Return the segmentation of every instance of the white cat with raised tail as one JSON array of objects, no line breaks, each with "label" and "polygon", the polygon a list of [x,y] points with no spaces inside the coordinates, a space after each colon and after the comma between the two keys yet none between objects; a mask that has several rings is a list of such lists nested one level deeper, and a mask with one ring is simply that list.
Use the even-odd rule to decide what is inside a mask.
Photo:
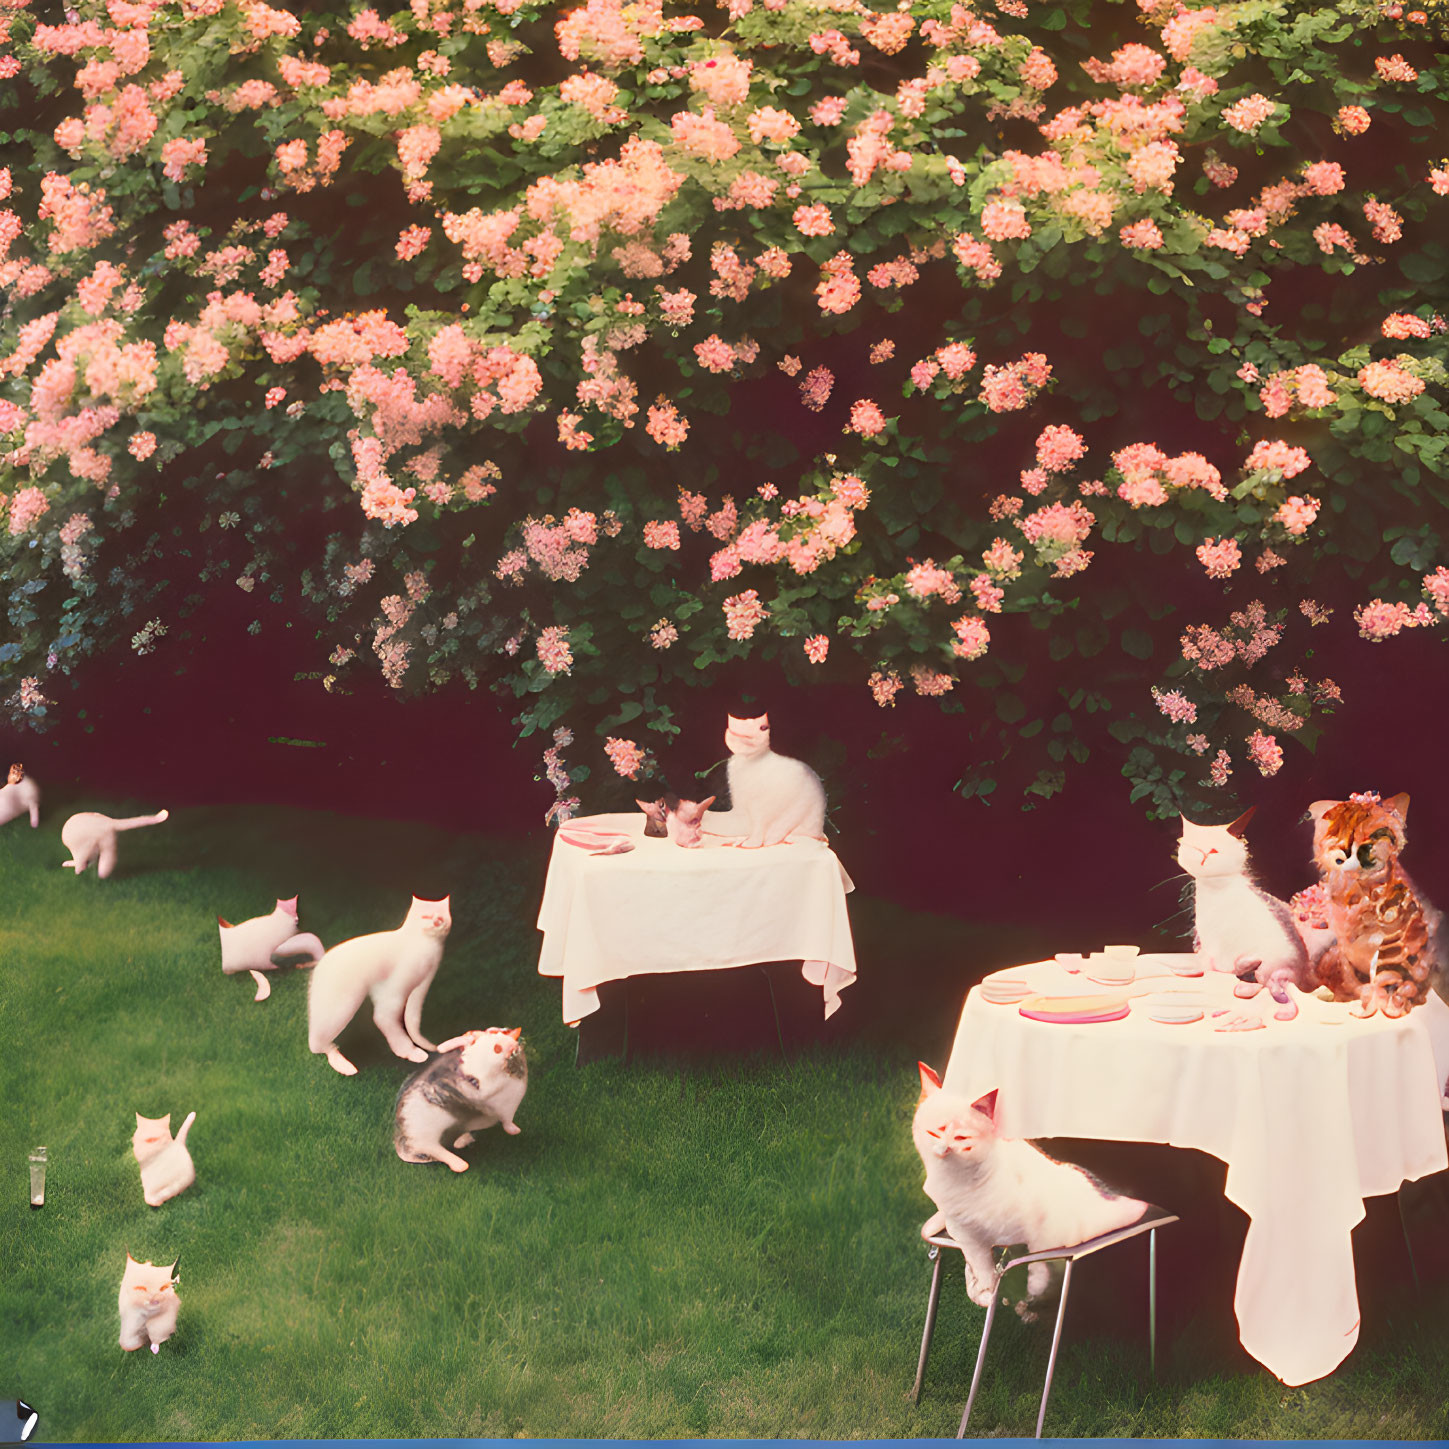
[{"label": "white cat with raised tail", "polygon": [[71,816],[61,828],[61,841],[71,852],[73,859],[62,863],[62,868],[71,868],[79,876],[94,860],[97,864],[97,876],[105,880],[113,871],[117,857],[117,834],[121,832],[164,823],[170,816],[165,809],[153,815],[115,819],[96,812],[84,812]]},{"label": "white cat with raised tail", "polygon": [[332,1067],[342,1075],[354,1075],[358,1069],[338,1050],[336,1039],[368,996],[373,1000],[373,1020],[397,1057],[422,1064],[437,1047],[422,1034],[421,1019],[425,997],[441,962],[445,942],[451,926],[450,896],[434,903],[414,897],[404,923],[394,931],[376,933],[344,941],[327,951],[314,968],[309,993],[309,1050],[325,1056]]},{"label": "white cat with raised tail", "polygon": [[192,1110],[173,1139],[170,1129],[170,1113],[160,1119],[147,1119],[137,1112],[132,1144],[133,1155],[139,1165],[144,1198],[148,1206],[158,1206],[189,1188],[195,1182],[195,1168],[185,1142],[197,1113]]},{"label": "white cat with raised tail", "polygon": [[35,780],[26,777],[23,764],[15,763],[10,766],[6,784],[0,788],[0,826],[28,812],[32,828],[38,827],[40,792]]},{"label": "white cat with raised tail", "polygon": [[799,759],[772,752],[768,714],[747,720],[729,716],[725,740],[731,756],[726,769],[732,809],[707,815],[704,823],[706,832],[731,837],[728,843],[744,848],[757,848],[810,838],[823,840],[826,803],[824,788],[816,772]]},{"label": "white cat with raised tail", "polygon": [[324,955],[325,949],[316,934],[298,931],[298,896],[284,900],[278,899],[272,913],[235,924],[218,917],[223,972],[227,974],[250,973],[258,986],[254,1000],[261,1002],[270,995],[271,985],[262,973],[276,968],[274,957],[307,956],[306,962],[299,963],[302,968],[313,966]]},{"label": "white cat with raised tail", "polygon": [[128,1252],[119,1296],[120,1346],[129,1352],[149,1345],[152,1353],[175,1332],[179,1313],[179,1300],[176,1293],[177,1280],[173,1277],[177,1263],[167,1266],[137,1262]]},{"label": "white cat with raised tail", "polygon": [[[1000,1137],[995,1120],[995,1090],[973,1103],[945,1091],[935,1071],[919,1062],[921,1093],[911,1133],[926,1170],[924,1191],[940,1210],[921,1227],[925,1239],[945,1228],[964,1252],[966,1286],[973,1302],[987,1307],[996,1283],[992,1247],[1024,1244],[1030,1252],[1074,1245],[1139,1221],[1150,1205],[1144,1201],[1113,1195],[1082,1169],[1051,1158],[1028,1141]],[[1015,1308],[1027,1322],[1036,1316],[1029,1305],[1046,1293],[1051,1276],[1048,1263],[1034,1263],[1028,1267],[1028,1298]]]}]

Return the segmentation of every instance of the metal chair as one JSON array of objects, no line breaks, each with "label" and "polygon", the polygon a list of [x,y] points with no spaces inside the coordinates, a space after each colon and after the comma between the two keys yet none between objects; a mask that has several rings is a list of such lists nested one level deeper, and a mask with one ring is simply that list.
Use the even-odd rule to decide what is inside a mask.
[{"label": "metal chair", "polygon": [[[1066,1264],[1035,1436],[1041,1438],[1068,1298],[1074,1264],[1078,1259],[1145,1233],[1149,1235],[1149,1361],[1155,1377],[1156,1280],[1156,1231],[1180,1218],[1154,1206],[1137,1223],[1069,1247],[1055,1248],[1005,1259],[997,1264],[991,1301],[987,1309],[973,1377],[957,1438],[964,1438],[982,1374],[986,1352],[1000,1296],[1001,1279],[1014,1267],[1062,1259]],[[934,1265],[916,1379],[910,1396],[914,1403],[919,1400],[937,1314],[944,1261],[942,1249],[961,1249],[952,1237],[944,1231],[927,1239],[928,1255]]]}]

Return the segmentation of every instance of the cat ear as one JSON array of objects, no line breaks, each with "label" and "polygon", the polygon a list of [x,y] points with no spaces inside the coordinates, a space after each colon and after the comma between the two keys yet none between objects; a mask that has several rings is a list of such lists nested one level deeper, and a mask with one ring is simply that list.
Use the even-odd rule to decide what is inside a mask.
[{"label": "cat ear", "polygon": [[299,897],[295,895],[291,898],[287,899],[277,899],[276,905],[278,909],[282,909],[293,915],[297,915],[297,904]]},{"label": "cat ear", "polygon": [[981,1113],[994,1122],[994,1118],[997,1096],[997,1089],[994,1089],[972,1104],[972,1109]]},{"label": "cat ear", "polygon": [[137,1113],[135,1114],[138,1128],[147,1120],[141,1114]]},{"label": "cat ear", "polygon": [[217,920],[219,926],[225,929],[232,929],[233,925],[224,918],[218,915]]},{"label": "cat ear", "polygon": [[1229,833],[1236,838],[1241,839],[1248,824],[1254,815],[1257,808],[1256,804],[1249,807],[1248,810],[1226,827]]},{"label": "cat ear", "polygon": [[1327,813],[1342,802],[1333,800],[1320,800],[1309,805],[1307,813],[1317,824]]},{"label": "cat ear", "polygon": [[1406,822],[1407,811],[1410,798],[1407,793],[1400,793],[1392,798],[1388,803],[1401,820]]},{"label": "cat ear", "polygon": [[763,714],[755,721],[763,731],[770,729],[768,713]]},{"label": "cat ear", "polygon": [[918,1061],[918,1067],[923,1098],[928,1091],[940,1089],[942,1085],[940,1077],[929,1065]]},{"label": "cat ear", "polygon": [[521,1028],[514,1028],[506,1031],[506,1035],[510,1036],[513,1040],[517,1041],[521,1035]]},{"label": "cat ear", "polygon": [[139,1263],[130,1254],[127,1248],[126,1255],[127,1263],[132,1265],[139,1266]]},{"label": "cat ear", "polygon": [[717,796],[711,795],[699,803],[699,810],[701,815],[716,802]]}]

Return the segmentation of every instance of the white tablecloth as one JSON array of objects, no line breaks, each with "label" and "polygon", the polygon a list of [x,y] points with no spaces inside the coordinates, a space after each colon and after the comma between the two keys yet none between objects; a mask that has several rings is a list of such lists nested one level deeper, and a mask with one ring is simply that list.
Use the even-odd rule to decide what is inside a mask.
[{"label": "white tablecloth", "polygon": [[721,969],[777,960],[802,960],[805,979],[822,988],[827,1019],[839,1006],[839,993],[856,979],[855,956],[844,895],[854,887],[834,853],[823,842],[803,841],[754,850],[731,847],[708,834],[697,849],[684,849],[667,840],[643,836],[644,815],[618,813],[579,818],[572,827],[629,832],[635,848],[629,853],[599,857],[555,837],[537,925],[544,934],[539,973],[563,978],[562,1017],[570,1024],[599,1009],[598,984],[641,974]]},{"label": "white tablecloth", "polygon": [[[1250,1218],[1234,1302],[1243,1346],[1287,1385],[1301,1385],[1330,1374],[1355,1346],[1360,1328],[1350,1230],[1364,1217],[1363,1197],[1396,1192],[1401,1184],[1447,1167],[1441,1096],[1449,1065],[1449,1007],[1435,995],[1403,1019],[1350,1019],[1348,1006],[1293,994],[1301,1009],[1295,1021],[1277,1021],[1267,992],[1246,1003],[1232,996],[1233,977],[1215,973],[1197,979],[1140,981],[1123,989],[1098,986],[1050,961],[1005,972],[1052,996],[1160,988],[1208,996],[1205,1019],[1190,1025],[1163,1025],[1147,1019],[1148,997],[1132,999],[1132,1015],[1117,1021],[1070,1025],[1025,1019],[1014,1005],[990,1004],[973,988],[963,1011],[943,1085],[972,1100],[996,1087],[998,1122],[1011,1138],[1071,1137],[1164,1143],[1208,1152],[1228,1163],[1225,1192]],[[1210,1012],[1224,1006],[1263,1015],[1265,1029],[1220,1033]],[[1167,969],[1143,956],[1137,973]]]}]

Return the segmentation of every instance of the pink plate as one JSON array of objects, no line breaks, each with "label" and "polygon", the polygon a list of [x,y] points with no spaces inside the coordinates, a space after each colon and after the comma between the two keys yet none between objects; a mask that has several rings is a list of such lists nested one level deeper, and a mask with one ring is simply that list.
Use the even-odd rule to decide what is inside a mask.
[{"label": "pink plate", "polygon": [[1067,1024],[1082,1024],[1118,1020],[1129,1016],[1130,1006],[1124,997],[1111,995],[1066,997],[1037,996],[1029,998],[1018,1007],[1020,1015],[1030,1019]]}]

